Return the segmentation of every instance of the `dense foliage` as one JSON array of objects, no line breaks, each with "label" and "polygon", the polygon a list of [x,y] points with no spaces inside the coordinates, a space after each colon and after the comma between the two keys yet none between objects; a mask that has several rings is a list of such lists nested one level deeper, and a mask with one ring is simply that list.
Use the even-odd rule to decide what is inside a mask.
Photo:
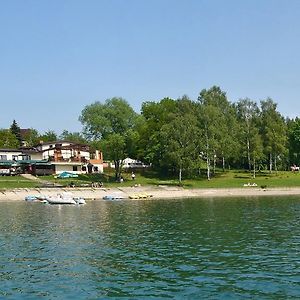
[{"label": "dense foliage", "polygon": [[[270,98],[262,100],[259,104],[249,98],[241,99],[235,103],[229,102],[225,92],[216,86],[200,92],[198,98],[194,101],[185,96],[179,99],[165,98],[159,101],[149,101],[142,103],[141,115],[135,115],[129,105],[125,100],[117,98],[109,99],[103,104],[97,102],[84,108],[80,120],[84,126],[85,134],[88,139],[102,141],[105,157],[120,163],[127,155],[150,164],[161,173],[177,174],[180,182],[183,175],[187,177],[195,177],[205,167],[208,180],[213,176],[217,167],[224,169],[235,168],[243,168],[252,172],[254,178],[257,171],[267,169],[271,172],[280,169],[287,169],[291,164],[300,164],[300,123],[299,119],[287,120],[277,111],[277,104]],[[115,109],[110,109],[113,102]],[[116,176],[121,176],[119,172]]]},{"label": "dense foliage", "polygon": [[[84,107],[79,119],[83,126],[83,132],[72,133],[65,130],[59,136],[51,130],[41,135],[34,128],[25,136],[26,144],[30,146],[40,141],[52,141],[62,139],[80,143],[88,143],[94,148],[99,148],[103,151],[105,159],[113,161],[116,167],[115,178],[120,179],[121,175],[123,159],[127,157],[139,159],[149,164],[162,174],[177,174],[180,182],[183,177],[195,177],[205,168],[207,179],[211,179],[217,167],[225,170],[230,168],[245,169],[252,173],[254,178],[257,171],[262,170],[276,171],[289,169],[291,165],[300,165],[300,119],[286,119],[278,112],[276,103],[270,97],[258,103],[248,98],[241,99],[234,103],[229,101],[225,92],[216,86],[209,88],[202,90],[196,100],[189,99],[186,95],[178,99],[163,98],[159,101],[146,101],[142,105],[140,114],[136,113],[127,101],[122,98],[111,98],[102,103],[98,101]],[[14,120],[10,130],[0,130],[0,146],[5,147],[17,147],[20,142],[20,129]]]}]

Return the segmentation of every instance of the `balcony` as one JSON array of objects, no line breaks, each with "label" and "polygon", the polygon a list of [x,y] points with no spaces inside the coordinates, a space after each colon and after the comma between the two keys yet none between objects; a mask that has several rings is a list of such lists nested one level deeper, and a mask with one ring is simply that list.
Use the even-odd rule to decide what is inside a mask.
[{"label": "balcony", "polygon": [[52,156],[49,156],[49,161],[52,162],[73,162],[84,163],[88,163],[88,160],[84,157],[73,157],[65,158],[61,156],[56,157]]}]

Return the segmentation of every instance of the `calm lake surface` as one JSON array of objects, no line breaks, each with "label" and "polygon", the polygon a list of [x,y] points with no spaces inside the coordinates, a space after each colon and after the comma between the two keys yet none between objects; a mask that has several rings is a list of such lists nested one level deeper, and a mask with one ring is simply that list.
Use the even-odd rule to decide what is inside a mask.
[{"label": "calm lake surface", "polygon": [[131,201],[127,200],[118,202],[90,201],[84,206],[51,206],[38,203],[6,202],[0,203],[0,299],[117,299],[160,299],[164,298],[177,299],[300,299],[300,197],[283,197],[277,198],[267,197],[265,198],[244,198]]}]

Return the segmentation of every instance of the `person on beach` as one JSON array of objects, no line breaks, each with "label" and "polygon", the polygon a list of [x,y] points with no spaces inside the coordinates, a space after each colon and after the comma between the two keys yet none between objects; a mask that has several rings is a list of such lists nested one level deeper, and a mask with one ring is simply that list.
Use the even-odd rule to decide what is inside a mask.
[{"label": "person on beach", "polygon": [[135,180],[135,175],[133,171],[131,175],[132,180]]}]

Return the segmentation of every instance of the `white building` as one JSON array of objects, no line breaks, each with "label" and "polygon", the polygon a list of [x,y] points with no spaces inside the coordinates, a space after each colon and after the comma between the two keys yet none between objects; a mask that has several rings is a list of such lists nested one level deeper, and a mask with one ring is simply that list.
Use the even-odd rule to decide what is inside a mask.
[{"label": "white building", "polygon": [[91,153],[88,145],[80,144],[67,141],[55,141],[57,142],[41,143],[33,148],[11,149],[0,149],[0,162],[15,161],[25,164],[25,160],[28,168],[25,170],[30,173],[32,172],[38,174],[47,174],[52,173],[59,174],[66,171],[77,174],[98,172],[103,173],[103,159],[101,151],[95,151],[95,153]]},{"label": "white building", "polygon": [[[146,168],[150,166],[146,164],[145,164],[142,162],[138,160],[129,158],[127,158],[123,160],[123,165],[122,165],[124,169],[137,168]],[[112,168],[116,168],[115,167],[114,163],[111,163],[110,167]]]}]

